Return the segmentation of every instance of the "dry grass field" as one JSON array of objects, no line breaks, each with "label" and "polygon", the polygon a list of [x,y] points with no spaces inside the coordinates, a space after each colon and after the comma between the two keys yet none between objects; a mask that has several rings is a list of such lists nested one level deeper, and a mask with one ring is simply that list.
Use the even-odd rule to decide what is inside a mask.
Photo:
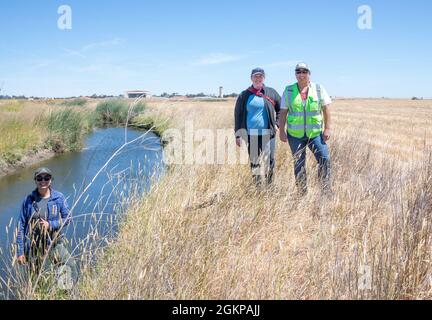
[{"label": "dry grass field", "polygon": [[[321,198],[316,179],[316,163],[308,150],[307,163],[309,194],[300,200],[296,198],[292,161],[288,146],[278,141],[275,185],[270,190],[260,191],[253,186],[248,165],[173,165],[147,197],[136,199],[121,227],[118,239],[107,248],[95,268],[85,268],[75,298],[85,299],[432,299],[432,101],[384,100],[338,100],[333,105],[334,132],[330,145],[332,163],[333,198]],[[184,129],[185,120],[193,120],[195,128],[233,128],[234,99],[224,102],[156,102],[150,105],[150,111],[170,118],[173,127]]]}]

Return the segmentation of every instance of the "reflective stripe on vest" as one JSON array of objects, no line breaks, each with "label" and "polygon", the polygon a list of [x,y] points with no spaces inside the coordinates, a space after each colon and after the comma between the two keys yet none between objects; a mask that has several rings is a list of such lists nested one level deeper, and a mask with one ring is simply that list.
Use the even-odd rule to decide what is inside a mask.
[{"label": "reflective stripe on vest", "polygon": [[316,84],[316,88],[318,100],[318,104],[321,109],[322,107],[322,102],[321,87],[319,84]]},{"label": "reflective stripe on vest", "polygon": [[[308,117],[320,116],[321,114],[320,110],[315,112],[306,112],[306,115]],[[297,117],[303,117],[305,114],[304,112],[290,112],[289,115]]]},{"label": "reflective stripe on vest", "polygon": [[[288,124],[288,128],[294,130],[303,130],[305,126],[304,124]],[[305,129],[312,130],[314,129],[321,130],[321,125],[317,124],[313,125],[307,124]]]}]

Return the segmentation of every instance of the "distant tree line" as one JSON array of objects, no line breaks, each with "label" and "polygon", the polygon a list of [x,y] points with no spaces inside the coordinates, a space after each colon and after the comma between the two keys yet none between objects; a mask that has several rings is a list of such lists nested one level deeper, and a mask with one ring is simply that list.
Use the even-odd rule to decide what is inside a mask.
[{"label": "distant tree line", "polygon": [[[0,100],[9,100],[14,99],[12,100],[21,99],[28,99],[27,97],[22,95],[18,96],[12,95],[14,96],[4,95],[0,95]],[[29,97],[35,99],[35,100],[37,99],[41,99],[37,97]]]},{"label": "distant tree line", "polygon": [[[193,94],[186,94],[185,96],[188,98],[201,98],[210,97],[214,98],[218,97],[214,94],[206,94],[202,92],[201,93]],[[166,92],[165,92],[161,94],[160,97],[165,98],[172,98],[178,96],[180,96],[179,93],[172,93],[170,94]],[[232,94],[225,95],[223,96],[227,98],[234,97],[238,97],[238,94],[236,93],[230,93]]]},{"label": "distant tree line", "polygon": [[[12,95],[13,96],[5,95],[0,95],[0,100],[7,100],[30,99],[34,100],[53,99],[71,99],[86,98],[84,97],[95,99],[118,98],[123,97],[122,94],[116,96],[114,95],[102,95],[94,94],[90,96],[73,96],[60,98],[44,97],[38,97],[32,96],[28,97],[24,95],[18,95],[20,96]],[[191,98],[202,98],[209,97],[216,98],[217,96],[213,94],[206,94],[202,92],[197,94],[186,94],[186,97]],[[171,94],[164,92],[159,96],[165,98],[172,98],[181,95],[178,93],[171,93]],[[233,93],[229,94],[223,96],[226,98],[233,98],[238,97],[238,93]]]},{"label": "distant tree line", "polygon": [[232,94],[224,95],[224,97],[229,98],[235,98],[239,96],[239,94],[235,93],[230,93]]},{"label": "distant tree line", "polygon": [[124,96],[121,94],[116,96],[114,95],[101,95],[93,94],[93,95],[86,97],[88,96],[73,96],[60,98],[44,97],[38,97],[32,96],[28,97],[24,95],[18,95],[20,96],[12,95],[13,96],[5,95],[0,95],[0,100],[8,100],[29,99],[37,100],[50,99],[70,99],[89,98],[96,99],[115,98],[119,98]]},{"label": "distant tree line", "polygon": [[98,99],[113,98],[119,98],[125,96],[121,94],[120,94],[116,96],[114,95],[101,95],[94,94],[88,98]]},{"label": "distant tree line", "polygon": [[170,98],[176,96],[178,96],[178,93],[174,93],[170,94],[165,92],[161,94],[160,97],[166,98]]},{"label": "distant tree line", "polygon": [[190,98],[205,97],[209,97],[210,95],[205,94],[201,92],[202,93],[194,94],[186,94],[186,97]]}]

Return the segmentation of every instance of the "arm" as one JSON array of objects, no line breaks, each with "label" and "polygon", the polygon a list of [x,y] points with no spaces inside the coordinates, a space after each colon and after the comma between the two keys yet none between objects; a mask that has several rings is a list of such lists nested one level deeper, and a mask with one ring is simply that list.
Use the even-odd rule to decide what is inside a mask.
[{"label": "arm", "polygon": [[239,94],[241,95],[237,98],[234,115],[235,121],[235,128],[236,144],[239,148],[241,145],[241,137],[240,132],[242,125],[243,102],[243,94]]},{"label": "arm", "polygon": [[285,126],[286,126],[288,110],[286,109],[282,109],[280,110],[279,121],[279,132],[280,138],[282,142],[287,142],[288,140],[286,131]]},{"label": "arm", "polygon": [[[18,223],[17,242],[17,256],[20,258],[24,256],[24,249],[25,235],[25,231],[27,226],[26,209],[26,203],[27,201],[26,198],[22,204]],[[19,262],[23,262],[25,261],[21,261]]]},{"label": "arm", "polygon": [[332,122],[331,114],[330,109],[330,105],[326,105],[323,109],[324,121],[325,127],[323,135],[324,136],[324,140],[327,141],[329,140],[331,136]]},{"label": "arm", "polygon": [[281,98],[279,94],[278,94],[276,90],[275,91],[275,103],[276,121],[276,125],[280,128],[279,120],[281,109]]},{"label": "arm", "polygon": [[332,121],[330,111],[330,106],[332,102],[331,98],[324,87],[321,84],[321,93],[322,97],[323,111],[324,122],[325,128],[324,127],[323,137],[325,142],[329,140],[331,136]]},{"label": "arm", "polygon": [[279,117],[279,135],[282,142],[287,142],[288,140],[287,133],[285,127],[286,127],[288,111],[288,107],[286,104],[286,91],[285,89],[281,99],[281,103]]},{"label": "arm", "polygon": [[235,129],[236,138],[239,138],[238,132],[241,128],[242,124],[241,125],[242,120],[243,104],[243,94],[240,94],[240,95],[237,99],[235,107],[234,117],[235,123]]}]

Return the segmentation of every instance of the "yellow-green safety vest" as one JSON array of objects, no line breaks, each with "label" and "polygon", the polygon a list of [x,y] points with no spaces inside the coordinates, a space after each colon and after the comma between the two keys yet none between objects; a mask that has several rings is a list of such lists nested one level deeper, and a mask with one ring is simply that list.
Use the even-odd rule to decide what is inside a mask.
[{"label": "yellow-green safety vest", "polygon": [[288,107],[287,126],[287,131],[289,135],[298,138],[306,137],[310,139],[317,137],[322,133],[323,123],[322,109],[321,88],[319,84],[314,84],[309,88],[308,97],[304,105],[299,89],[298,84],[297,83],[286,87],[285,91],[286,105]]}]

